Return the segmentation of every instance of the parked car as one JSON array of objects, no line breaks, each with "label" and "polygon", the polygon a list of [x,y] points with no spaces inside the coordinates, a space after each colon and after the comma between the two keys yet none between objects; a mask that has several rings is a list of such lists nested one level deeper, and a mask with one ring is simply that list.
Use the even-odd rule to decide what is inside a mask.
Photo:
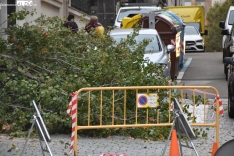
[{"label": "parked car", "polygon": [[[139,30],[139,32],[138,36],[135,37],[136,42],[139,43],[143,41],[145,39],[149,39],[150,41],[148,45],[146,46],[145,50],[144,59],[161,65],[164,67],[164,76],[169,77],[170,77],[171,63],[169,55],[171,51],[172,51],[176,48],[174,47],[176,46],[170,45],[165,46],[165,45],[162,41],[156,29],[145,29],[143,28]],[[127,38],[127,36],[132,34],[134,31],[134,29],[132,28],[128,28],[126,29],[116,29],[111,31],[110,33],[110,37],[112,37],[117,43],[121,41],[121,39]]]},{"label": "parked car", "polygon": [[[230,6],[228,11],[226,17],[225,21],[220,21],[219,26],[220,28],[224,29],[228,29],[229,31],[230,32],[231,32],[231,28],[234,22],[234,6]],[[227,37],[227,35],[223,35],[222,43],[223,53],[223,60],[225,57],[229,57],[226,55],[226,51],[224,50],[225,48],[225,41]]]},{"label": "parked car", "polygon": [[228,65],[229,68],[228,69],[227,76],[228,74],[228,114],[230,118],[234,118],[234,58],[232,57],[225,57],[223,61],[224,61],[224,63]]},{"label": "parked car", "polygon": [[200,33],[196,27],[192,26],[186,26],[185,29],[185,51],[191,51],[204,52],[205,48],[204,50],[204,41]]},{"label": "parked car", "polygon": [[[234,53],[234,27],[233,24],[230,30],[228,29],[223,29],[221,33],[221,34],[226,36],[224,42],[223,52],[225,57],[223,58],[228,57],[232,57]],[[224,72],[226,76],[226,81],[228,78],[228,69],[227,66],[229,65],[224,62]]]}]

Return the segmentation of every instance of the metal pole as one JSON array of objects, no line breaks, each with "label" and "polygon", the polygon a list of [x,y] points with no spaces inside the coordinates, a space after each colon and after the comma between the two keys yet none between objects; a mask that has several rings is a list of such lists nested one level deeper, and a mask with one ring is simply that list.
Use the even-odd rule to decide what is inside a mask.
[{"label": "metal pole", "polygon": [[178,119],[182,126],[186,134],[188,139],[189,139],[190,143],[192,146],[192,147],[196,154],[196,156],[199,156],[198,152],[197,152],[193,143],[191,140],[191,139],[183,123],[179,117]]},{"label": "metal pole", "polygon": [[[38,133],[41,133],[42,136],[47,148],[49,153],[50,153],[51,156],[53,156],[53,155],[46,140],[45,136],[42,129],[41,128],[40,124],[37,119],[37,116],[34,115],[34,118],[37,124],[39,132],[38,130]],[[41,143],[41,146],[43,154],[44,156],[44,151]],[[41,140],[40,136],[39,139]]]},{"label": "metal pole", "polygon": [[[1,16],[1,4],[0,7],[0,26],[2,22],[1,19],[2,19]],[[1,30],[1,25],[0,27],[0,32]]]},{"label": "metal pole", "polygon": [[106,23],[106,6],[104,1],[103,4],[103,14],[104,18],[103,16],[104,20],[104,26],[106,27],[107,26]]}]

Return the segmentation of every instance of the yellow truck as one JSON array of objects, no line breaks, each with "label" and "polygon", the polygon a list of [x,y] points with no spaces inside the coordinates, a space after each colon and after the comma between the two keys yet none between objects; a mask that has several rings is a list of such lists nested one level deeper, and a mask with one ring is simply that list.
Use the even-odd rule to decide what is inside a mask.
[{"label": "yellow truck", "polygon": [[208,35],[208,31],[205,28],[205,11],[204,6],[201,6],[197,5],[195,6],[180,6],[166,7],[163,9],[169,10],[177,14],[183,21],[186,25],[187,26],[193,26],[197,28],[200,32],[204,40],[204,46],[206,46],[206,41],[205,36]]}]

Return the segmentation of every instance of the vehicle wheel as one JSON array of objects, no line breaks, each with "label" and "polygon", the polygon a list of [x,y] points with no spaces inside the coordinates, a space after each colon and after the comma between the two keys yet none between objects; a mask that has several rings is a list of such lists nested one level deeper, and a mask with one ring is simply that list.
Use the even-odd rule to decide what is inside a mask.
[{"label": "vehicle wheel", "polygon": [[223,51],[223,57],[222,62],[223,62],[225,57],[224,50]]},{"label": "vehicle wheel", "polygon": [[225,56],[226,58],[225,49],[223,49],[223,50],[223,57],[222,61],[223,63]]},{"label": "vehicle wheel", "polygon": [[204,47],[204,51],[203,52],[207,51],[206,50],[206,47]]},{"label": "vehicle wheel", "polygon": [[224,64],[224,70],[226,81],[228,80],[228,69],[226,64]]},{"label": "vehicle wheel", "polygon": [[225,74],[225,68],[226,68],[224,63],[224,70],[223,70]]},{"label": "vehicle wheel", "polygon": [[228,114],[230,118],[234,118],[234,108],[230,106],[234,106],[234,102],[231,102],[229,95],[228,98]]}]

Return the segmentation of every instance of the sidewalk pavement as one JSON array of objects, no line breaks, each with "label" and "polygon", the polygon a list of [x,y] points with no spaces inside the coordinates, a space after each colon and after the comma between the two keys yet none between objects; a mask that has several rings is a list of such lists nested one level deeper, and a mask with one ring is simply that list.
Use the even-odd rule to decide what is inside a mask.
[{"label": "sidewalk pavement", "polygon": [[[130,138],[126,136],[113,136],[106,138],[78,137],[78,149],[79,151],[78,156],[100,156],[103,152],[109,156],[109,154],[120,154],[124,153],[128,156],[161,156],[166,142],[158,141],[154,141]],[[0,156],[9,156],[20,155],[24,146],[26,139],[24,138],[11,138],[8,136],[0,133]],[[227,109],[227,99],[222,99],[225,112],[224,116],[220,117],[220,146],[226,142],[233,139],[234,135],[233,127],[234,129],[233,119],[228,118]],[[51,135],[52,141],[48,144],[54,156],[63,156],[69,154],[70,139],[70,135],[57,134],[59,135]],[[199,138],[192,141],[199,155],[200,156],[211,156],[212,146],[215,139],[215,128],[209,128],[208,135],[207,139],[203,138]],[[26,146],[23,156],[39,156],[43,155],[41,149],[39,140],[36,138],[32,139],[30,138]],[[195,152],[191,149],[183,147],[183,156],[196,156]],[[168,144],[165,156],[169,156],[169,150],[170,146]],[[49,153],[45,153],[45,155],[49,155]]]}]

